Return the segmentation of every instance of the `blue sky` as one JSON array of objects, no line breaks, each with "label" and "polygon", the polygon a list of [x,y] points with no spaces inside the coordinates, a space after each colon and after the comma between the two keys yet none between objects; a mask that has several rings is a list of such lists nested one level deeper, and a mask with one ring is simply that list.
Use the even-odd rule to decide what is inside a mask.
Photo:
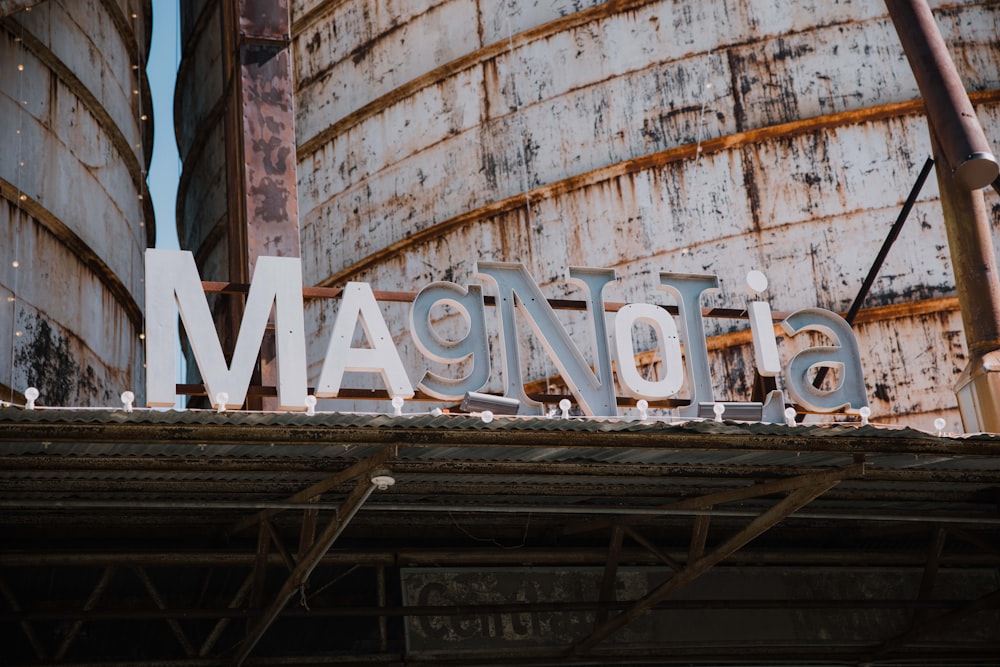
[{"label": "blue sky", "polygon": [[173,91],[180,54],[178,17],[179,7],[177,0],[153,0],[153,33],[150,54],[146,69],[153,100],[154,146],[148,181],[156,218],[157,247],[178,248],[175,219],[175,200],[180,168],[173,128]]}]

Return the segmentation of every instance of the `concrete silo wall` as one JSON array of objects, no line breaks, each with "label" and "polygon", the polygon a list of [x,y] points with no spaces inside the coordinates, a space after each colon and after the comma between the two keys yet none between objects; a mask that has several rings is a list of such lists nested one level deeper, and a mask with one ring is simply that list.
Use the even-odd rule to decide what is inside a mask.
[{"label": "concrete silo wall", "polygon": [[[844,310],[850,304],[931,149],[919,94],[882,1],[772,4],[731,0],[694,3],[664,0],[408,0],[404,2],[291,0],[302,251],[306,285],[339,286],[351,280],[368,281],[375,289],[413,291],[437,279],[471,283],[476,260],[523,261],[550,298],[575,295],[565,280],[567,266],[614,267],[620,279],[605,290],[608,301],[668,302],[658,283],[659,271],[719,274],[722,290],[704,301],[707,306],[741,307],[745,275],[759,268],[771,279],[767,297],[776,311],[815,306]],[[857,325],[874,417],[922,425],[942,415],[959,428],[951,382],[966,360],[936,184],[931,177],[881,273]],[[210,276],[225,265],[224,198],[221,124],[217,13],[210,4],[189,4],[193,37],[187,41],[188,82],[181,89],[190,158],[185,162],[184,234]],[[985,2],[931,3],[992,143],[1000,143],[1000,5]],[[708,321],[717,398],[744,399],[754,369],[743,321]],[[310,357],[315,381],[336,313],[336,301],[309,304]],[[530,345],[526,376],[539,382],[555,371],[538,346]],[[569,316],[566,325],[583,341],[589,330],[581,317]],[[406,308],[386,307],[396,332],[404,329]],[[418,370],[424,363],[403,334],[398,341]]]},{"label": "concrete silo wall", "polygon": [[138,0],[62,2],[51,0],[0,17],[0,134],[6,146],[0,157],[0,230],[4,260],[1,270],[0,383],[4,401],[32,386],[40,389],[39,403],[47,405],[114,405],[120,392],[130,388],[141,396],[144,382],[142,351],[143,250],[153,240],[153,217],[145,183],[146,158],[151,151],[152,129],[148,90],[140,70],[145,69],[151,8]]}]

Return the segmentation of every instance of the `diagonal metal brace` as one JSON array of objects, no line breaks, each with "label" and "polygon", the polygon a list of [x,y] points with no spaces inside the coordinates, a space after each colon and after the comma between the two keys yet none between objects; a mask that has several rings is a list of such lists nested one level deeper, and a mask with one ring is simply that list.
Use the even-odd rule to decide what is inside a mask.
[{"label": "diagonal metal brace", "polygon": [[[850,466],[819,473],[814,473],[779,479],[732,489],[728,489],[701,496],[683,499],[660,506],[659,509],[669,510],[692,509],[706,509],[717,505],[760,497],[773,494],[791,491],[805,486],[822,484],[828,481],[839,481],[846,478],[864,475],[864,463],[857,463]],[[620,516],[613,519],[599,519],[564,528],[563,533],[568,535],[609,528],[616,523],[627,526],[641,518],[632,516]]]},{"label": "diagonal metal brace", "polygon": [[274,598],[271,604],[254,624],[235,656],[234,665],[240,667],[293,595],[304,583],[374,490],[375,486],[366,473],[358,481],[355,487],[338,509],[337,516],[328,523],[313,545],[298,563]]},{"label": "diagonal metal brace", "polygon": [[[611,635],[648,612],[656,605],[682,587],[693,581],[753,540],[836,485],[841,479],[836,479],[799,488],[755,519],[742,530],[711,552],[693,562],[617,616],[597,628],[587,637],[578,642],[568,650],[568,655],[582,655]],[[841,471],[842,478],[849,476],[850,467]]]},{"label": "diagonal metal brace", "polygon": [[[311,502],[315,498],[330,490],[359,476],[368,474],[371,470],[383,464],[395,455],[396,447],[386,446],[379,452],[350,466],[345,469],[298,492],[287,498],[284,502],[293,503]],[[267,520],[286,510],[280,509],[267,509],[247,518],[237,521],[225,530],[226,534],[231,536],[247,529],[257,526],[261,519]]]}]

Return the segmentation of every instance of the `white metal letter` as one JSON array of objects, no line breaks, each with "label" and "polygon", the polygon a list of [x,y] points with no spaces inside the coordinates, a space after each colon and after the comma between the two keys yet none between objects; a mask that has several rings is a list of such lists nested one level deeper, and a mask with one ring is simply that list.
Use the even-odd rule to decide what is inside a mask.
[{"label": "white metal letter", "polygon": [[[748,304],[748,312],[754,349],[757,371],[761,376],[774,377],[781,372],[780,358],[778,353],[773,320],[768,302],[754,300]],[[761,272],[756,270],[750,272],[747,277],[747,284],[752,294],[758,295],[766,289],[768,284],[766,276]]]},{"label": "white metal letter", "polygon": [[[465,378],[446,378],[427,370],[417,387],[429,395],[444,400],[461,400],[467,392],[477,392],[489,382],[491,369],[485,321],[485,310],[481,285],[471,285],[467,290],[452,282],[435,282],[425,287],[415,298],[410,313],[410,328],[415,344],[426,357],[442,363],[455,363],[471,358],[472,369]],[[455,341],[442,338],[433,327],[430,320],[431,310],[439,303],[451,305],[459,310],[468,332],[463,339]]]},{"label": "white metal letter", "polygon": [[700,300],[704,292],[718,289],[719,281],[717,276],[709,274],[686,274],[660,273],[661,287],[675,296],[679,312],[683,325],[683,341],[687,360],[691,391],[691,402],[677,411],[681,417],[699,417],[699,402],[711,402],[713,398],[712,384],[709,369],[706,340],[702,320]]},{"label": "white metal letter", "polygon": [[[781,323],[788,335],[794,335],[802,331],[817,331],[829,337],[835,344],[831,346],[817,346],[800,351],[789,361],[786,378],[788,392],[796,403],[813,412],[832,412],[847,408],[847,412],[856,413],[860,408],[868,406],[860,355],[856,338],[850,325],[836,313],[821,308],[806,308],[793,313]],[[841,373],[841,381],[838,387],[829,391],[818,389],[809,381],[808,372],[813,366],[826,366],[838,369]]]},{"label": "white metal letter", "polygon": [[147,387],[147,405],[167,408],[175,403],[174,321],[178,310],[209,397],[212,402],[221,394],[228,394],[225,409],[239,409],[244,402],[272,306],[275,310],[279,402],[281,410],[304,410],[307,391],[301,272],[301,261],[297,258],[260,257],[257,262],[231,364],[227,366],[192,254],[186,251],[148,249],[146,253]]},{"label": "white metal letter", "polygon": [[[674,395],[681,389],[684,377],[680,343],[676,326],[672,317],[662,308],[649,304],[628,304],[619,310],[616,315],[614,324],[618,378],[624,390],[636,399],[657,400]],[[638,322],[643,322],[655,328],[665,377],[655,381],[644,379],[636,367],[634,351],[633,325]]]},{"label": "white metal letter", "polygon": [[556,317],[554,312],[522,263],[478,262],[477,273],[494,281],[498,288],[498,304],[501,321],[501,337],[506,388],[505,395],[521,400],[521,414],[540,413],[541,405],[526,396],[522,381],[515,318],[515,305],[527,318],[527,322],[542,344],[584,412],[589,415],[612,416],[618,415],[611,364],[603,297],[603,287],[615,277],[614,269],[570,268],[570,278],[586,287],[589,296],[588,307],[596,334],[597,376],[593,371]]},{"label": "white metal letter", "polygon": [[[399,354],[370,287],[367,283],[351,282],[344,288],[341,305],[336,318],[316,391],[317,398],[335,398],[339,393],[345,372],[364,372],[379,373],[391,397],[411,398],[414,392]],[[353,335],[359,319],[370,348],[352,348]]]}]

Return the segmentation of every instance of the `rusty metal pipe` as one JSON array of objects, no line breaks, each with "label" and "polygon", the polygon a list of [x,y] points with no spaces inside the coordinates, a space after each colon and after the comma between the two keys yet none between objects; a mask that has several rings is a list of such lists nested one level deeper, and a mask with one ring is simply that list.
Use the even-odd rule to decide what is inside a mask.
[{"label": "rusty metal pipe", "polygon": [[[968,347],[972,356],[980,355],[1000,348],[1000,277],[992,244],[991,224],[982,192],[966,190],[957,186],[952,178],[938,170],[938,183],[961,313]],[[938,137],[932,133],[932,145],[936,155],[945,151]]]},{"label": "rusty metal pipe", "polygon": [[924,101],[929,122],[941,142],[945,160],[958,184],[967,191],[989,186],[1000,173],[1000,167],[989,146],[984,133],[926,0],[886,0],[886,5],[899,37]]}]

